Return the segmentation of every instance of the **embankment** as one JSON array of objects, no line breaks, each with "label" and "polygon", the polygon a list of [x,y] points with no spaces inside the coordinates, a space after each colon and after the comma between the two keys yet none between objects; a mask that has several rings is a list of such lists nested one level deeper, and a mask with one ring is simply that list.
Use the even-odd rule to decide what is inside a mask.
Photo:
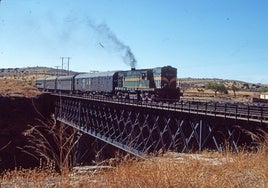
[{"label": "embankment", "polygon": [[51,101],[49,95],[39,95],[32,98],[21,97],[3,96],[0,97],[0,171],[7,169],[13,169],[16,167],[21,167],[25,168],[37,166],[39,162],[28,154],[27,155],[23,149],[27,144],[27,138],[22,133],[29,128],[29,125],[34,125],[38,124],[42,120],[48,118],[53,111],[53,106]]}]

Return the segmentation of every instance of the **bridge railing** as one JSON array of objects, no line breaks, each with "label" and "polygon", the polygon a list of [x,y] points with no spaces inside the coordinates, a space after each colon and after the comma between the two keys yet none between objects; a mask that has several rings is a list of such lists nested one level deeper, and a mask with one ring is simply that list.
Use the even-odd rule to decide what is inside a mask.
[{"label": "bridge railing", "polygon": [[262,104],[256,103],[258,104],[251,103],[229,102],[206,101],[188,100],[182,100],[177,102],[171,103],[164,102],[146,101],[139,101],[131,99],[127,99],[113,98],[100,95],[96,95],[86,96],[81,97],[80,95],[61,95],[68,97],[76,97],[91,100],[95,100],[103,102],[107,102],[124,104],[129,105],[143,106],[149,108],[159,108],[163,109],[179,111],[183,112],[201,114],[218,116],[239,119],[250,120],[264,122],[268,122],[268,105]]}]

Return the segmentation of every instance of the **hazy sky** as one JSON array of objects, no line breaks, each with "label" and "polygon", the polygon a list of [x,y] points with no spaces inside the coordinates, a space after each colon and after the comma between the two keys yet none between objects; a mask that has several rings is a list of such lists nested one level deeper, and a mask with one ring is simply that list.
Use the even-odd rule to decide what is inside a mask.
[{"label": "hazy sky", "polygon": [[[178,77],[213,78],[233,79],[257,83],[268,83],[268,0],[263,0],[1,0],[0,5],[0,68],[17,68],[32,66],[41,66],[52,67],[61,66],[61,56],[70,57],[70,69],[76,71],[84,71],[97,70],[101,71],[114,70],[125,70],[130,69],[130,65],[126,63],[129,59],[127,51],[132,52],[136,60],[136,68],[150,68],[168,65],[178,68]],[[67,59],[64,59],[64,67],[67,68]]]}]

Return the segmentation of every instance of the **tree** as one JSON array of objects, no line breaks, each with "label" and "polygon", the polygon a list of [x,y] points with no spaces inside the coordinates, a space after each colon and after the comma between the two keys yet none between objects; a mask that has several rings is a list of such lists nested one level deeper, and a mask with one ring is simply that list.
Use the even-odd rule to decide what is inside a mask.
[{"label": "tree", "polygon": [[227,89],[223,83],[221,83],[213,81],[214,82],[210,82],[206,85],[206,89],[210,89],[210,90],[214,91],[216,97],[217,93],[218,92],[227,94],[228,93]]},{"label": "tree", "polygon": [[231,87],[232,92],[233,90],[234,96],[235,98],[236,96],[236,91],[238,91],[239,90],[235,81],[234,81]]}]

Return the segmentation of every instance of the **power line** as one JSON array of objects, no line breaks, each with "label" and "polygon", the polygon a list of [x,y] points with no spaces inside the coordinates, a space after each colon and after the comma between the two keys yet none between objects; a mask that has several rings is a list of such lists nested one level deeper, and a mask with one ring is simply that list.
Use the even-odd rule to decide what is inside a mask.
[{"label": "power line", "polygon": [[67,59],[67,66],[68,76],[70,74],[69,65],[70,65],[70,61],[71,57],[61,57],[62,66],[61,70],[62,68],[62,74],[65,74],[63,73],[64,67],[64,60]]}]

